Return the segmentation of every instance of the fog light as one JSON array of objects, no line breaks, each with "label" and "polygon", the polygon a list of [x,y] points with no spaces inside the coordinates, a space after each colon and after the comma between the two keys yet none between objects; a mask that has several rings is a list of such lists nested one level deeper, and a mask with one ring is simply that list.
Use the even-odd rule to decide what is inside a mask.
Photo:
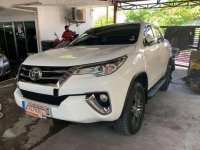
[{"label": "fog light", "polygon": [[94,94],[90,94],[86,95],[86,98],[85,99],[88,104],[95,110],[99,113],[103,115],[107,115],[111,113],[112,112],[110,103],[109,99],[109,95],[108,97],[107,94],[100,93],[96,93]]},{"label": "fog light", "polygon": [[108,96],[104,94],[101,94],[100,96],[100,100],[103,102],[107,102],[108,100]]}]

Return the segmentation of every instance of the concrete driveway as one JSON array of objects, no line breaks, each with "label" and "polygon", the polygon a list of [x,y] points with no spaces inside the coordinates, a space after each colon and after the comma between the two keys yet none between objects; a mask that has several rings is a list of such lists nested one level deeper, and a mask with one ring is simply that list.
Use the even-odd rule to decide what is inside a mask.
[{"label": "concrete driveway", "polygon": [[64,150],[89,150],[87,149],[96,150],[100,150],[104,149],[109,150],[173,150],[199,150],[200,132],[200,94],[191,92],[189,88],[185,86],[181,78],[186,75],[186,70],[182,68],[178,68],[178,70],[174,73],[173,77],[173,81],[168,91],[166,92],[159,92],[154,98],[150,100],[146,106],[146,110],[145,117],[143,125],[141,129],[136,135],[128,137],[126,136],[120,135],[113,130],[112,126],[104,123],[88,124],[89,125],[81,124],[72,124],[62,130],[58,133],[53,136],[37,147],[33,150],[57,150],[55,149]]},{"label": "concrete driveway", "polygon": [[55,125],[52,119],[40,119],[29,116],[25,114],[23,110],[16,105],[13,94],[16,87],[14,79],[10,79],[0,83],[0,103],[2,106],[2,110],[0,110],[0,113],[4,113],[2,119],[0,116],[0,150],[22,150],[29,149],[45,140],[62,129],[68,125],[68,123],[60,121],[56,122],[56,124]]},{"label": "concrete driveway", "polygon": [[61,122],[53,123],[52,119],[39,119],[28,116],[19,108],[15,105],[13,98],[13,93],[15,86],[13,81],[0,83],[0,103],[3,103],[3,111],[5,114],[4,118],[0,119],[0,136],[2,137],[0,140],[0,150],[14,149],[29,149],[33,148],[35,150],[85,150],[91,149],[100,150],[104,149],[109,150],[147,150],[199,150],[200,132],[200,112],[199,108],[200,104],[200,94],[191,92],[189,88],[185,86],[181,78],[186,75],[186,70],[182,68],[177,68],[173,75],[173,80],[168,91],[166,92],[159,92],[155,97],[150,100],[146,106],[146,112],[142,128],[136,135],[127,137],[116,133],[112,127],[111,123],[80,124],[73,123],[68,125],[67,123]]}]

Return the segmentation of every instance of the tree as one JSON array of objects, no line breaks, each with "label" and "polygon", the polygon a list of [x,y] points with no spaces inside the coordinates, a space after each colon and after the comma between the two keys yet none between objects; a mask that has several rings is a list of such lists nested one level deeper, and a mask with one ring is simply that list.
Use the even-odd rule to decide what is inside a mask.
[{"label": "tree", "polygon": [[155,21],[157,21],[159,26],[174,25],[183,25],[187,24],[190,20],[194,20],[196,18],[200,16],[200,6],[195,6],[197,7],[184,7],[166,8],[159,8],[147,10],[136,10],[124,11],[124,13],[127,19],[126,18],[126,22],[137,21],[146,21],[152,23]]},{"label": "tree", "polygon": [[112,17],[108,17],[108,21],[107,22],[106,15],[101,15],[99,16],[98,17],[96,21],[95,21],[93,26],[96,27],[98,27],[109,24],[113,24],[113,18]]}]

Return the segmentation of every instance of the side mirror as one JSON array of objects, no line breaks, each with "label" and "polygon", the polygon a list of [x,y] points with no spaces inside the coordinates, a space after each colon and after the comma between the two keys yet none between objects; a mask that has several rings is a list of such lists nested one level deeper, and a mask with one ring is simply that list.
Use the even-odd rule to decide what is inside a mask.
[{"label": "side mirror", "polygon": [[157,40],[158,43],[160,43],[164,41],[164,38],[163,37],[159,37]]},{"label": "side mirror", "polygon": [[150,34],[146,34],[145,38],[147,43],[150,45],[152,45],[155,41],[155,40]]}]

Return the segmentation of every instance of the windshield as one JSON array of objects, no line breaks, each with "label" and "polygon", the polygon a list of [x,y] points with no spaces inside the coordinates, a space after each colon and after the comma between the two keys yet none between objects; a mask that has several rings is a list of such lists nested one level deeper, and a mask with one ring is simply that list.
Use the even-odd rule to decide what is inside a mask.
[{"label": "windshield", "polygon": [[140,24],[124,24],[120,25],[116,25],[108,26],[103,27],[95,28],[88,30],[71,43],[70,46],[83,45],[105,45],[124,44],[133,44],[137,42],[139,34],[140,28]]}]

